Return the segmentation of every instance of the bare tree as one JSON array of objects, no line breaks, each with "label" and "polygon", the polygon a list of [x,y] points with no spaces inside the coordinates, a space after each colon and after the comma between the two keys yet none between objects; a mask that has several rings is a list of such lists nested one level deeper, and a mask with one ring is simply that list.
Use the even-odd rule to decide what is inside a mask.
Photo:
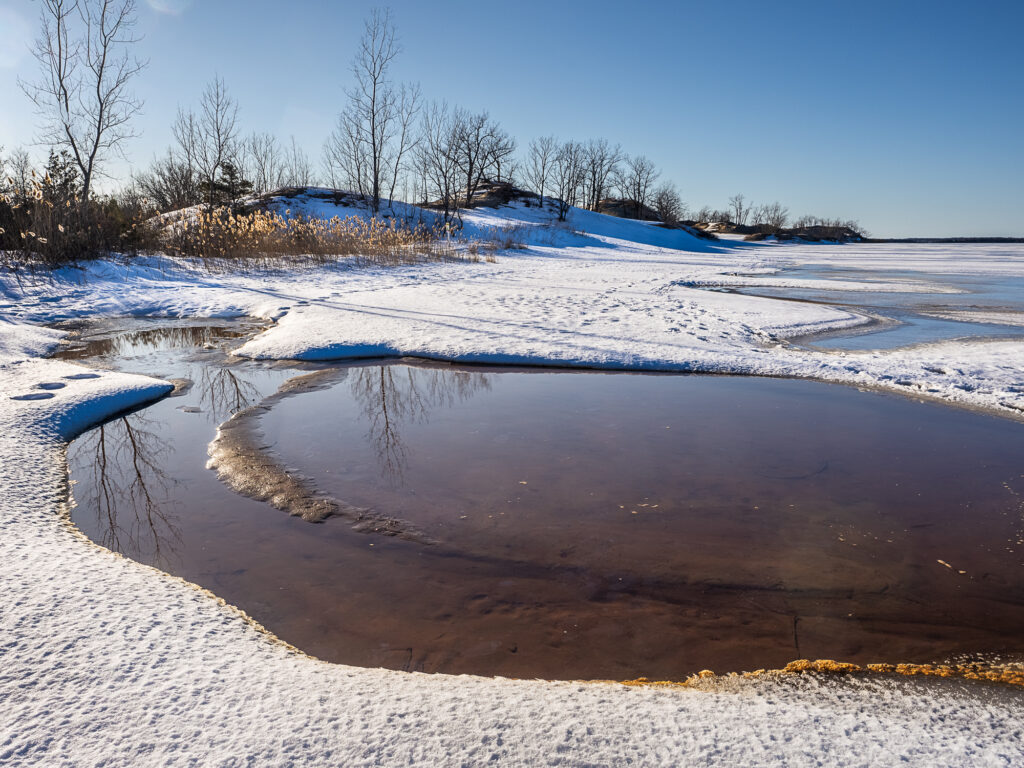
[{"label": "bare tree", "polygon": [[558,197],[558,203],[559,221],[565,221],[569,209],[577,204],[587,171],[586,164],[586,149],[577,142],[569,141],[559,147],[555,155],[552,170],[553,188]]},{"label": "bare tree", "polygon": [[246,175],[252,180],[255,193],[265,193],[273,190],[283,185],[284,164],[281,158],[281,148],[276,138],[268,133],[253,133],[245,141],[247,158]]},{"label": "bare tree", "polygon": [[330,179],[337,185],[337,179],[369,201],[373,213],[378,214],[383,195],[393,200],[400,175],[407,170],[409,156],[415,146],[417,138],[414,125],[421,108],[421,94],[418,86],[402,84],[396,88],[389,79],[389,68],[400,50],[389,10],[374,10],[364,24],[364,30],[358,51],[351,66],[356,85],[347,91],[348,103],[340,114],[335,128],[323,147],[324,166]]},{"label": "bare tree", "polygon": [[386,173],[384,160],[387,146],[392,139],[396,114],[395,95],[387,76],[390,64],[400,51],[396,39],[390,11],[375,9],[364,23],[364,33],[351,68],[356,80],[356,86],[348,92],[350,103],[348,118],[360,145],[365,145],[367,164],[366,171],[369,197],[374,215],[379,211],[382,185]]},{"label": "bare tree", "polygon": [[467,206],[471,205],[474,194],[483,178],[488,162],[488,151],[492,138],[494,127],[487,112],[471,114],[461,109],[456,109],[452,118],[458,161],[464,183],[464,199]]},{"label": "bare tree", "polygon": [[161,212],[176,210],[197,204],[201,198],[198,179],[194,169],[179,159],[171,150],[164,157],[154,159],[149,169],[135,176],[135,183],[139,193]]},{"label": "bare tree", "polygon": [[615,179],[624,200],[630,201],[634,204],[635,218],[641,218],[652,186],[659,174],[652,161],[645,157],[639,155],[625,158],[624,163],[615,170]]},{"label": "bare tree", "polygon": [[179,106],[176,117],[171,127],[175,145],[171,150],[177,160],[191,169],[198,175],[198,152],[199,134],[198,119],[193,111],[184,111]]},{"label": "bare tree", "polygon": [[130,128],[131,119],[141,110],[142,104],[128,89],[129,82],[144,68],[145,63],[131,56],[129,48],[140,39],[133,34],[135,22],[135,0],[43,0],[40,14],[42,30],[33,50],[42,70],[42,78],[34,83],[19,83],[45,120],[43,140],[70,153],[81,174],[83,202],[88,199],[94,181],[109,153],[123,153],[123,142],[135,135]]},{"label": "bare tree", "polygon": [[232,161],[236,152],[238,105],[229,94],[222,78],[216,77],[205,90],[200,103],[200,113],[198,123],[199,130],[196,156],[200,172],[210,188],[210,207],[213,203],[213,189],[218,173],[226,162]]},{"label": "bare tree", "polygon": [[525,177],[526,181],[540,197],[540,204],[543,208],[545,193],[549,176],[552,171],[552,166],[557,152],[559,148],[558,143],[554,136],[545,136],[534,140],[529,145],[525,170]]},{"label": "bare tree", "polygon": [[606,195],[610,180],[614,177],[617,168],[623,157],[620,145],[611,146],[606,139],[589,140],[584,147],[584,154],[583,159],[586,172],[584,180],[584,202],[591,211],[598,211],[601,201]]},{"label": "bare tree", "polygon": [[237,151],[237,129],[238,105],[229,94],[224,81],[217,76],[207,86],[201,98],[199,114],[179,109],[172,131],[177,144],[177,153],[180,161],[195,170],[206,192],[208,208],[213,208],[218,173],[223,169],[226,163],[234,164]]},{"label": "bare tree", "polygon": [[396,130],[390,158],[391,180],[388,198],[393,201],[399,176],[407,163],[409,154],[415,149],[418,139],[414,130],[414,122],[421,109],[421,94],[419,86],[403,84],[399,86],[395,103]]},{"label": "bare tree", "polygon": [[781,229],[785,227],[788,220],[788,209],[777,202],[759,205],[752,209],[752,216],[754,225],[763,225],[775,230]]},{"label": "bare tree", "polygon": [[423,196],[425,202],[434,196],[442,207],[445,223],[450,222],[460,207],[460,181],[462,177],[462,169],[459,159],[459,128],[456,117],[449,110],[446,104],[432,104],[423,114],[421,134],[416,153],[417,163],[422,174]]},{"label": "bare tree", "polygon": [[653,206],[662,222],[669,225],[675,225],[685,214],[685,207],[674,184],[666,180],[654,191],[652,200]]},{"label": "bare tree", "polygon": [[325,143],[323,151],[325,169],[333,187],[342,187],[364,198],[368,196],[368,183],[369,153],[363,140],[358,118],[353,108],[350,104],[339,116],[335,127]]},{"label": "bare tree", "polygon": [[499,180],[509,177],[511,159],[515,151],[515,140],[485,113],[472,114],[463,109],[449,110],[446,104],[434,104],[424,115],[417,151],[417,166],[421,171],[425,198],[434,193],[443,207],[446,222],[458,215],[459,207],[470,205],[482,182],[490,177]]},{"label": "bare tree", "polygon": [[311,186],[314,182],[314,174],[312,165],[306,153],[297,143],[294,136],[290,136],[290,145],[285,152],[282,173],[284,185],[298,187]]},{"label": "bare tree", "polygon": [[23,148],[14,149],[6,162],[6,168],[4,172],[4,178],[13,194],[19,202],[23,202],[28,196],[34,175],[33,164],[28,151]]},{"label": "bare tree", "polygon": [[737,194],[729,198],[729,202],[732,214],[732,221],[736,224],[745,226],[750,215],[751,206],[745,199],[744,195]]},{"label": "bare tree", "polygon": [[867,235],[856,220],[850,219],[845,220],[837,218],[830,219],[813,215],[803,215],[791,223],[792,229],[801,230],[814,229],[819,231],[813,234],[830,239],[844,239],[858,235],[863,237]]},{"label": "bare tree", "polygon": [[504,180],[510,183],[515,167],[514,157],[517,145],[516,140],[496,123],[492,123],[490,135],[485,145],[485,162],[484,175],[490,177],[493,173],[493,180],[500,182]]}]

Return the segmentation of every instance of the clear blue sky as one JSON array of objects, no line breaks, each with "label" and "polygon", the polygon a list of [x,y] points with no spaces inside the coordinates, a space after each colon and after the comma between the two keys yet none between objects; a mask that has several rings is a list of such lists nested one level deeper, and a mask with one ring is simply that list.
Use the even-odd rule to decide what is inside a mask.
[{"label": "clear blue sky", "polygon": [[[864,1],[605,2],[601,1],[427,2],[401,0],[390,3],[403,47],[393,77],[420,82],[426,97],[489,112],[524,144],[541,133],[580,139],[603,137],[653,159],[691,205],[721,207],[738,191],[757,202],[781,201],[793,212],[856,218],[875,236],[1024,235],[1024,2]],[[351,81],[349,66],[367,12],[377,4],[367,2],[140,0],[140,55],[151,62],[136,84],[147,105],[137,124],[142,135],[126,147],[130,163],[143,166],[167,145],[176,108],[195,104],[206,82],[219,73],[240,105],[244,128],[296,136],[316,161]],[[0,144],[8,148],[33,142],[35,118],[15,79],[36,76],[27,46],[37,27],[38,5],[30,0],[0,1]],[[111,170],[124,175],[128,166],[118,161]]]}]

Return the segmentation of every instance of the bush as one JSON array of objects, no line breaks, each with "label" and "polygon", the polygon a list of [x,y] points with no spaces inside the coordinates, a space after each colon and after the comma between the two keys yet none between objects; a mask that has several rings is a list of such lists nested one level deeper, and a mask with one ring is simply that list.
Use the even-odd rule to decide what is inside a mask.
[{"label": "bush", "polygon": [[18,177],[6,176],[0,189],[0,263],[11,269],[42,267],[51,268],[81,260],[102,257],[113,253],[135,253],[149,246],[145,228],[140,225],[151,213],[141,199],[104,197],[84,201],[79,197],[77,176],[66,153],[52,154],[43,174],[27,168]]}]

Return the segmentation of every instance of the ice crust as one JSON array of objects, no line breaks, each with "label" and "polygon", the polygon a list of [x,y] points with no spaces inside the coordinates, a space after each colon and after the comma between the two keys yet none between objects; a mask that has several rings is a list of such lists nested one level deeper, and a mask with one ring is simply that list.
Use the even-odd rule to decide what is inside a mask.
[{"label": "ice crust", "polygon": [[[886,251],[870,246],[715,245],[680,232],[578,212],[570,228],[548,227],[536,210],[511,208],[467,216],[467,228],[519,226],[528,248],[498,254],[497,264],[443,264],[361,271],[337,268],[274,274],[211,274],[174,261],[103,262],[21,285],[5,276],[0,292],[0,760],[3,766],[154,765],[473,765],[490,761],[511,765],[1024,765],[1024,696],[1014,689],[964,681],[808,676],[725,682],[706,691],[408,674],[325,664],[292,650],[204,590],[101,549],[76,532],[61,513],[67,494],[65,442],[90,424],[164,394],[169,383],[40,358],[62,335],[37,323],[93,315],[227,316],[245,314],[278,319],[278,324],[243,348],[250,356],[318,359],[375,354],[412,354],[454,360],[807,376],[905,391],[1014,413],[1022,404],[1024,356],[1019,342],[946,343],[887,353],[828,354],[787,348],[781,338],[864,321],[835,308],[702,291],[682,283],[735,273],[767,272],[787,260],[840,258],[845,266],[884,261]],[[1024,273],[1019,252],[995,254],[984,246],[957,246],[958,268]],[[899,246],[923,275],[953,268],[942,248]]]}]

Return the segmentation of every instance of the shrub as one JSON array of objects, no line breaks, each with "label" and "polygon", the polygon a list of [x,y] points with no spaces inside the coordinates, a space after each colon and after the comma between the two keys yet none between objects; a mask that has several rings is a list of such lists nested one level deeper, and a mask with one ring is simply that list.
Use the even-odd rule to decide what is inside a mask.
[{"label": "shrub", "polygon": [[46,171],[39,173],[27,167],[18,175],[4,177],[0,196],[0,263],[11,269],[43,267],[50,268],[115,253],[134,253],[149,247],[145,228],[138,226],[152,214],[142,200],[134,197],[96,197],[84,202],[78,195],[78,176],[66,152],[56,154],[51,152]]}]

